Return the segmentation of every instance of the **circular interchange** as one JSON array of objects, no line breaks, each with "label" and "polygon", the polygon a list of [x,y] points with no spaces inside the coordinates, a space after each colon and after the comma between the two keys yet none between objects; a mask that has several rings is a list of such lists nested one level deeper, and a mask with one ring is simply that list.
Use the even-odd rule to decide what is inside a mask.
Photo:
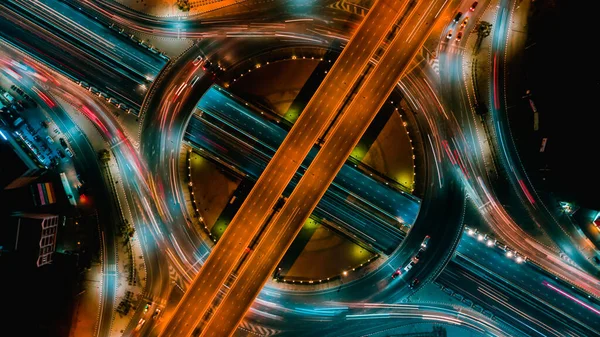
[{"label": "circular interchange", "polygon": [[[250,142],[255,146],[260,146],[260,134],[253,135],[254,128],[227,112],[227,103],[221,102],[223,112],[219,113],[200,107],[193,112],[201,117],[191,119],[187,134],[206,132],[202,137],[186,136],[182,151],[186,152],[188,190],[192,206],[203,225],[203,229],[214,242],[218,241],[260,172],[260,164],[253,173],[253,166],[235,159],[244,155],[257,157],[255,153],[235,150]],[[230,99],[241,106],[246,114],[287,133],[339,54],[322,48],[288,47],[268,51],[246,59],[227,69],[220,77],[223,82],[221,92],[227,92]],[[303,285],[324,284],[334,280],[341,281],[345,278],[357,278],[382,265],[398,246],[388,247],[384,250],[361,238],[361,231],[347,231],[352,225],[330,216],[332,211],[320,206],[321,210],[313,212],[274,273],[272,286],[284,286],[280,283]],[[352,173],[364,181],[375,181],[385,193],[392,193],[399,196],[403,193],[416,193],[416,160],[424,160],[415,155],[411,131],[416,127],[407,115],[413,113],[403,98],[400,89],[396,88],[352,153],[343,170]],[[357,187],[357,193],[338,198],[345,209],[364,207],[371,200],[364,200],[369,193]],[[215,127],[230,130],[222,121],[229,117],[243,132],[237,135],[238,144],[215,131]],[[413,223],[407,223],[399,216],[391,219],[386,226],[395,226],[394,230],[404,236]],[[214,86],[200,101],[200,106],[216,91]],[[270,156],[261,159],[265,166]],[[214,106],[212,101],[204,104]]]}]

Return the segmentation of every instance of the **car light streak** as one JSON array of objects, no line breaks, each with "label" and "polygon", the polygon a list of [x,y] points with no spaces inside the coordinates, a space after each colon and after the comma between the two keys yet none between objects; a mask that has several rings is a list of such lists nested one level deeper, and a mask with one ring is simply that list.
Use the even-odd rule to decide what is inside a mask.
[{"label": "car light streak", "polygon": [[564,296],[570,299],[586,308],[590,310],[598,315],[600,315],[600,310],[596,309],[593,307],[580,300],[560,289],[552,285],[545,281],[541,283],[550,288]]}]

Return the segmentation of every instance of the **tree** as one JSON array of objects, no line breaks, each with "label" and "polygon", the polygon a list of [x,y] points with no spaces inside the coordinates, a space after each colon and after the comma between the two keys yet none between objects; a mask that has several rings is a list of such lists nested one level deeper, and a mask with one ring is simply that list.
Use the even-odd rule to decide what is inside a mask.
[{"label": "tree", "polygon": [[477,30],[479,35],[482,37],[480,38],[484,38],[490,35],[491,31],[492,24],[486,21],[481,21],[479,25]]},{"label": "tree", "polygon": [[178,8],[182,11],[185,12],[189,11],[190,9],[190,7],[189,0],[178,0],[177,3]]},{"label": "tree", "polygon": [[105,164],[110,160],[110,153],[108,150],[104,149],[98,152],[98,156],[100,161]]},{"label": "tree", "polygon": [[477,31],[478,37],[476,42],[474,46],[474,53],[477,54],[480,48],[482,42],[485,37],[489,36],[491,32],[492,24],[486,21],[480,21],[477,27]]}]

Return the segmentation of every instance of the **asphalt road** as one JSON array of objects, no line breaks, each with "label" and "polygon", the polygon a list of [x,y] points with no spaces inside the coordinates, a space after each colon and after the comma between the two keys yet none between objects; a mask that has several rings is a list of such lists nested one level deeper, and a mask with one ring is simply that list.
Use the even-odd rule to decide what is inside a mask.
[{"label": "asphalt road", "polygon": [[31,1],[12,0],[2,4],[3,9],[2,14],[4,18],[0,27],[1,36],[38,58],[52,68],[72,79],[85,81],[110,97],[114,97],[121,103],[137,111],[142,102],[148,86],[165,64],[166,60],[138,46],[130,40],[97,21],[62,2],[53,0]]},{"label": "asphalt road", "polygon": [[252,240],[262,226],[274,205],[317,139],[334,117],[337,110],[356,81],[381,43],[400,12],[396,9],[397,5],[388,4],[383,0],[373,7],[326,77],[298,120],[261,176],[226,231],[179,304],[173,317],[163,332],[163,336],[185,336],[190,335],[204,315],[222,285],[226,281]]},{"label": "asphalt road", "polygon": [[446,2],[438,1],[417,4],[414,9],[400,19],[403,24],[377,65],[356,94],[355,98],[327,136],[325,143],[303,176],[298,185],[283,207],[273,219],[256,247],[240,270],[237,278],[231,286],[222,303],[215,311],[211,319],[203,329],[203,336],[223,336],[232,334],[273,270],[309,216],[379,110],[429,34],[436,19],[445,6]]},{"label": "asphalt road", "polygon": [[[420,204],[418,199],[370,177],[367,173],[356,169],[352,163],[347,162],[340,171],[313,214],[316,218],[327,219],[335,223],[334,230],[339,230],[339,226],[343,227],[342,231],[388,255],[397,248],[404,235],[399,228],[405,222],[408,228],[413,224],[417,216]],[[204,153],[236,167],[252,179],[257,179],[285,137],[287,132],[277,124],[248,109],[242,102],[235,101],[224,91],[212,88],[203,96],[198,106],[203,112],[191,118],[186,133],[185,140],[191,144],[202,148]],[[313,147],[284,194],[289,195],[308,166],[319,151]]]}]

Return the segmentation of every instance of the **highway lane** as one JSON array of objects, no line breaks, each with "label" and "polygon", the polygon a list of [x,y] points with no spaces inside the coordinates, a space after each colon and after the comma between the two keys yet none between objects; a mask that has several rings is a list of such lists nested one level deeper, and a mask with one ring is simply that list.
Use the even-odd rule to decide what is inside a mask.
[{"label": "highway lane", "polygon": [[402,18],[403,24],[370,76],[356,94],[356,98],[352,102],[326,138],[324,145],[283,207],[274,217],[258,244],[240,270],[229,291],[203,330],[203,336],[223,336],[232,334],[271,273],[291,243],[335,176],[346,160],[375,115],[379,110],[427,37],[440,13],[446,5],[446,0],[415,4],[415,9]]},{"label": "highway lane", "polygon": [[598,322],[599,306],[573,292],[564,284],[546,275],[535,266],[525,263],[519,264],[509,258],[498,247],[487,247],[485,243],[465,234],[457,250],[458,254],[436,281],[490,311],[500,319],[517,327],[529,336],[563,336],[567,335],[586,336],[597,335],[600,326]]},{"label": "highway lane", "polygon": [[[556,329],[555,336],[566,336],[570,330],[576,335],[600,335],[600,306],[596,303],[575,293],[563,283],[547,275],[536,266],[528,263],[518,263],[513,259],[509,258],[503,250],[496,246],[488,247],[484,240],[479,242],[476,235],[471,236],[465,233],[462,238],[457,249],[458,253],[448,271],[443,273],[446,280],[451,275],[456,275],[460,270],[469,269],[469,275],[477,275],[468,279],[477,283],[476,287],[469,288],[468,283],[463,280],[452,284],[467,288],[471,292],[480,292],[479,296],[471,297],[474,301],[478,298],[486,298],[488,303],[492,302],[492,307],[498,306],[497,302],[502,302],[505,308],[513,309],[503,313],[509,315],[504,319],[509,320],[521,311],[529,314],[535,323],[535,318]],[[497,292],[486,292],[487,287],[501,289]],[[571,299],[559,293],[561,291],[568,293],[577,300]],[[485,285],[481,280],[486,280]]]},{"label": "highway lane", "polygon": [[154,79],[167,61],[136,45],[105,26],[63,3],[50,0],[36,2],[14,0],[2,4],[4,10],[2,14],[5,19],[0,27],[0,35],[26,51],[55,70],[61,72],[72,80],[87,80],[89,84],[131,108],[136,108],[140,106],[146,91],[145,87]]},{"label": "highway lane", "polygon": [[174,315],[163,332],[162,336],[186,336],[190,334],[201,319],[222,285],[228,277],[258,231],[272,208],[321,133],[332,119],[347,93],[359,77],[402,10],[397,2],[389,3],[384,0],[379,0],[371,10],[332,68],[296,123],[263,173],[202,268],[179,304]]}]

